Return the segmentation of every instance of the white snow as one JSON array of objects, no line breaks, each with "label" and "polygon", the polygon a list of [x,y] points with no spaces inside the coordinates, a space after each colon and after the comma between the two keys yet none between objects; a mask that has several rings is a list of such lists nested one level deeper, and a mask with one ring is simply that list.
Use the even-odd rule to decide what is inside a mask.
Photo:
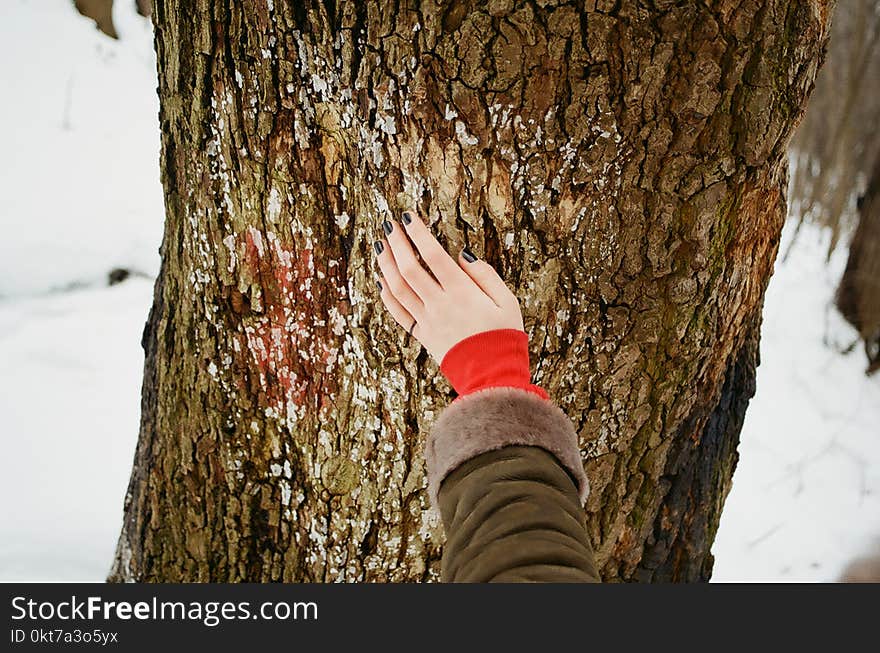
[{"label": "white snow", "polygon": [[856,341],[856,333],[830,304],[846,262],[846,251],[838,247],[829,265],[824,264],[829,236],[814,227],[803,227],[787,260],[782,261],[795,229],[791,222],[785,227],[779,259],[766,296],[756,396],[749,405],[741,438],[740,459],[715,542],[715,581],[825,581],[835,579],[847,561],[877,544],[880,528],[880,375],[865,377],[866,360],[860,343],[848,355],[839,352]]},{"label": "white snow", "polygon": [[153,275],[158,271],[158,247],[162,230],[163,198],[158,179],[158,114],[157,81],[150,23],[135,13],[133,2],[117,2],[114,14],[120,41],[113,40],[98,32],[93,23],[79,15],[71,2],[4,0],[0,9],[0,82],[2,89],[3,154],[0,158],[0,178],[4,194],[0,223],[4,226],[0,247],[0,296],[28,294],[78,283],[102,282],[110,268],[123,264]]},{"label": "white snow", "polygon": [[152,281],[135,278],[116,286],[0,302],[0,433],[0,581],[29,580],[100,581],[109,570],[121,524],[122,508],[137,437],[143,355],[139,343],[152,295]]},{"label": "white snow", "polygon": [[[103,36],[68,3],[6,1],[0,10],[0,76],[7,101],[0,105],[6,148],[0,163],[0,189],[4,198],[0,221],[0,401],[0,580],[103,580],[109,568],[121,524],[123,504],[137,438],[143,355],[139,341],[152,298],[152,278],[134,277],[117,286],[106,287],[106,273],[117,265],[156,275],[164,210],[159,179],[156,85],[149,25],[133,13],[133,3],[115,3],[120,43]],[[805,226],[788,260],[778,263],[767,297],[757,395],[750,405],[740,447],[741,458],[714,548],[716,581],[821,581],[834,579],[846,561],[863,551],[880,533],[880,378],[866,379],[862,350],[838,353],[856,337],[829,305],[846,256],[840,250],[827,267],[824,262],[826,236]],[[793,234],[790,225],[785,231],[784,252]],[[292,470],[285,462],[280,474],[289,479]],[[34,38],[53,47],[33,48]]]}]

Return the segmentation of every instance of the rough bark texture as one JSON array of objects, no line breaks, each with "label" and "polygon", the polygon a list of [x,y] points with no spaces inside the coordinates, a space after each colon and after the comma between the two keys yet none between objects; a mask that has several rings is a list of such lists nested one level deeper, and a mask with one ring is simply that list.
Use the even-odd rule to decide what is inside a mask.
[{"label": "rough bark texture", "polygon": [[406,207],[417,207],[452,251],[466,244],[497,267],[521,298],[537,378],[575,422],[592,487],[587,519],[601,574],[607,580],[701,580],[711,573],[710,547],[736,462],[738,434],[754,381],[761,307],[785,212],[786,146],[811,89],[826,40],[830,7],[822,0],[678,2],[418,1],[403,3],[159,0],[154,4],[167,216],[162,268],[144,338],[146,354],[142,425],[112,581],[436,580],[443,534],[426,498],[422,448],[425,434],[452,394],[433,362],[392,323],[374,294],[372,244],[382,219]]},{"label": "rough bark texture", "polygon": [[858,201],[859,221],[851,243],[846,267],[837,292],[837,304],[841,312],[858,331],[864,343],[868,361],[867,373],[871,374],[880,369],[880,158],[878,156],[865,193]]}]

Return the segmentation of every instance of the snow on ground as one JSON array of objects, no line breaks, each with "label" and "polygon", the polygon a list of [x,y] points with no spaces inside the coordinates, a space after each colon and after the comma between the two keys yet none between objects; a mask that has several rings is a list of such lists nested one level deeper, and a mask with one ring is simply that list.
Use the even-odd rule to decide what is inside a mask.
[{"label": "snow on ground", "polygon": [[810,226],[802,228],[787,259],[783,260],[795,230],[791,222],[785,230],[779,259],[766,296],[756,396],[749,405],[741,438],[740,459],[713,550],[716,559],[714,581],[825,581],[837,578],[845,562],[872,547],[880,551],[880,377],[865,378],[866,359],[859,343],[848,355],[839,353],[856,341],[856,334],[830,304],[846,262],[846,252],[840,247],[826,266],[828,234]]},{"label": "snow on ground", "polygon": [[[132,13],[133,3],[115,3],[120,43],[102,36],[66,2],[5,0],[0,8],[0,74],[7,101],[0,106],[6,156],[0,158],[0,230],[0,408],[0,580],[103,580],[109,568],[121,522],[123,502],[137,436],[142,365],[140,338],[151,300],[152,281],[138,276],[112,288],[104,285],[108,270],[119,265],[155,275],[163,212],[159,180],[156,86],[148,25]],[[834,579],[845,562],[865,549],[880,532],[880,380],[864,378],[862,352],[837,353],[856,338],[828,306],[844,262],[842,251],[825,267],[825,237],[816,229],[804,227],[788,260],[778,263],[767,297],[757,395],[749,409],[740,447],[741,457],[715,546],[715,580],[817,581]],[[783,251],[793,235],[788,227]]]},{"label": "snow on ground", "polygon": [[4,0],[0,5],[0,82],[4,91],[0,110],[3,150],[0,169],[0,356],[0,580],[102,580],[107,573],[119,531],[122,505],[137,437],[143,355],[139,343],[152,295],[152,281],[138,277],[108,289],[107,272],[121,266],[155,276],[164,210],[158,167],[159,145],[155,63],[150,23],[134,13],[134,2],[116,2],[115,18],[121,40],[110,40],[76,12],[70,0]]},{"label": "snow on ground", "polygon": [[98,32],[93,23],[76,13],[72,0],[3,0],[0,4],[0,86],[4,91],[0,115],[3,154],[0,158],[0,187],[3,191],[3,207],[0,216],[4,236],[0,241],[0,297],[101,281],[113,266],[125,265],[150,274],[158,272],[158,244],[161,240],[163,197],[158,181],[157,84],[150,23],[134,12],[134,2],[116,2],[115,20],[121,40],[115,41]]},{"label": "snow on ground", "polygon": [[103,580],[109,569],[121,523],[122,507],[137,438],[143,354],[139,342],[152,297],[152,281],[137,278],[109,288],[85,289],[0,303],[0,414],[3,418],[0,475],[0,580]]}]

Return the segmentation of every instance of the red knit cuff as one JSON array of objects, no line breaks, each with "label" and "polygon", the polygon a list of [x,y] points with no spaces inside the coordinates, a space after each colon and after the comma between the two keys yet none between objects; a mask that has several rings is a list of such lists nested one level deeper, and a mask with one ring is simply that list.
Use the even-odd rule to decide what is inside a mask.
[{"label": "red knit cuff", "polygon": [[544,389],[531,383],[528,344],[528,335],[523,331],[516,329],[496,329],[482,332],[465,338],[454,345],[445,355],[439,369],[453,387],[460,397],[491,387],[514,387],[529,391],[545,399],[550,398]]}]

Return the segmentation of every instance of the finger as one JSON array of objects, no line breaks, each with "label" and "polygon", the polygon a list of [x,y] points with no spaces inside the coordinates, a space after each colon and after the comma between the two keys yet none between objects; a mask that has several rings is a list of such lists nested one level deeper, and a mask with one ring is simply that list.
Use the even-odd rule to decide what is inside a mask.
[{"label": "finger", "polygon": [[376,252],[378,263],[385,281],[385,286],[394,296],[399,303],[411,314],[415,316],[422,315],[423,303],[401,274],[396,262],[386,241],[383,239],[375,241],[374,248]]},{"label": "finger", "polygon": [[402,223],[407,234],[415,246],[423,260],[443,288],[447,289],[456,283],[467,281],[467,276],[437,240],[429,228],[414,211],[407,211],[402,214]]},{"label": "finger", "polygon": [[429,274],[418,260],[407,236],[399,224],[385,219],[383,226],[391,251],[400,273],[409,285],[422,300],[430,299],[441,292],[442,288]]},{"label": "finger", "polygon": [[377,283],[380,293],[380,297],[384,305],[393,318],[403,329],[407,330],[411,328],[415,319],[389,290],[387,282],[383,277]]},{"label": "finger", "polygon": [[475,256],[469,249],[465,247],[459,255],[458,262],[460,267],[481,289],[485,294],[491,298],[496,305],[503,308],[509,307],[513,303],[519,304],[517,298],[491,265]]}]

